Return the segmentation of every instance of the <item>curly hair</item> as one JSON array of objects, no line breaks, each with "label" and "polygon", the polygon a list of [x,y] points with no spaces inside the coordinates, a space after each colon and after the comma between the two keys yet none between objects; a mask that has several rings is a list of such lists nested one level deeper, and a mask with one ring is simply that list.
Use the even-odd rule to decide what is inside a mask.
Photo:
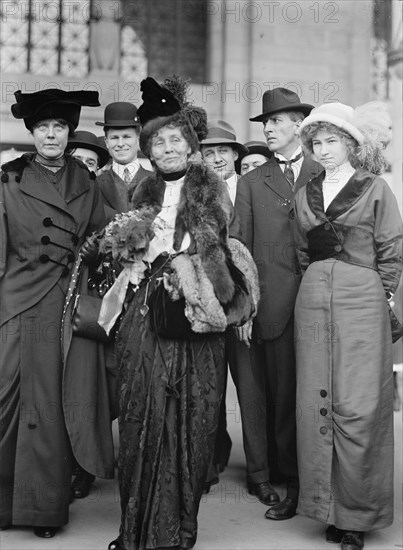
[{"label": "curly hair", "polygon": [[179,128],[181,131],[184,138],[191,148],[191,155],[198,151],[199,147],[199,141],[195,130],[184,112],[179,112],[170,116],[164,117],[158,117],[151,120],[144,125],[141,131],[139,144],[142,151],[148,158],[150,158],[151,150],[152,137],[156,135],[159,130],[164,127],[175,128]]},{"label": "curly hair", "polygon": [[383,154],[383,148],[382,144],[370,139],[369,135],[364,132],[365,142],[361,145],[347,132],[332,123],[321,121],[317,122],[313,122],[301,130],[300,137],[301,142],[304,149],[312,155],[313,149],[312,141],[319,131],[323,131],[331,133],[338,136],[347,149],[349,161],[354,168],[361,168],[369,171],[377,175],[382,174],[389,165]]}]

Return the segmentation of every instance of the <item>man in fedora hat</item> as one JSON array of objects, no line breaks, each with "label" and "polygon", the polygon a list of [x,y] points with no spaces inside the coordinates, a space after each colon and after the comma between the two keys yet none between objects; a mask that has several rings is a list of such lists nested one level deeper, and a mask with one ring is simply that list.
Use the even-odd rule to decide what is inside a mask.
[{"label": "man in fedora hat", "polygon": [[272,154],[268,148],[267,144],[261,141],[250,141],[243,144],[248,149],[248,153],[240,155],[235,163],[235,168],[237,172],[242,176],[258,167],[266,163],[272,155]]},{"label": "man in fedora hat", "polygon": [[215,171],[221,181],[226,183],[229,194],[232,204],[234,204],[235,200],[237,185],[239,177],[235,169],[235,163],[240,154],[248,154],[248,149],[243,145],[237,141],[234,128],[229,124],[223,120],[208,122],[208,132],[206,138],[200,142],[200,149],[204,163]]},{"label": "man in fedora hat", "polygon": [[[313,107],[301,102],[297,94],[284,88],[276,88],[263,93],[263,113],[249,120],[261,122],[269,150],[273,155],[267,163],[248,173],[240,179],[235,206],[238,225],[234,225],[233,229],[247,245],[257,263],[261,292],[261,298],[251,337],[251,360],[252,370],[249,406],[255,411],[254,445],[260,446],[260,463],[256,463],[252,481],[259,482],[273,480],[269,462],[277,462],[278,476],[287,482],[286,498],[269,509],[265,515],[267,519],[280,520],[289,519],[295,515],[298,501],[299,488],[296,447],[296,395],[293,310],[300,279],[291,231],[290,221],[294,193],[322,170],[320,165],[309,159],[303,157],[298,135],[301,122]],[[268,433],[274,424],[274,433]]]},{"label": "man in fedora hat", "polygon": [[89,170],[97,173],[98,170],[106,165],[110,157],[109,153],[104,144],[104,140],[102,137],[103,144],[101,144],[97,136],[91,132],[85,131],[75,131],[74,135],[68,140],[67,148],[71,155],[80,160],[86,165]]},{"label": "man in fedora hat", "polygon": [[94,123],[104,127],[106,146],[112,159],[111,169],[103,171],[98,178],[101,193],[105,205],[110,208],[116,213],[121,213],[129,210],[132,195],[135,188],[141,180],[152,173],[141,166],[138,160],[139,138],[141,125],[136,106],[128,102],[115,102],[106,106],[104,114],[104,122]]}]

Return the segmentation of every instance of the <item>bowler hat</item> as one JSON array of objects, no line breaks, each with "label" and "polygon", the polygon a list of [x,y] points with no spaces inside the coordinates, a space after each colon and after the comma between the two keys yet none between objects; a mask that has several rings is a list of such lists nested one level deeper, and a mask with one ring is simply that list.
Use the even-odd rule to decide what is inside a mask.
[{"label": "bowler hat", "polygon": [[301,131],[309,125],[315,122],[328,122],[343,130],[352,136],[359,144],[363,143],[365,139],[362,133],[355,124],[355,112],[352,107],[342,103],[339,102],[335,103],[325,103],[312,110],[311,114],[301,123],[300,130]]},{"label": "bowler hat", "polygon": [[248,149],[248,153],[239,154],[239,156],[235,163],[235,166],[237,173],[240,173],[242,159],[248,155],[257,154],[264,155],[267,159],[271,158],[272,154],[268,147],[266,142],[261,141],[250,141],[243,144]]},{"label": "bowler hat", "polygon": [[262,107],[262,114],[248,120],[253,121],[263,121],[270,115],[276,112],[285,111],[300,111],[307,116],[313,108],[312,105],[301,103],[299,96],[294,92],[285,88],[278,87],[272,90],[268,90],[263,94]]},{"label": "bowler hat", "polygon": [[226,144],[230,145],[237,150],[240,155],[248,154],[248,149],[236,140],[236,136],[235,129],[230,124],[223,120],[217,120],[215,121],[208,122],[207,127],[207,136],[199,144],[203,146],[208,145],[213,145]]},{"label": "bowler hat", "polygon": [[12,115],[17,119],[23,119],[26,128],[32,131],[33,127],[40,121],[48,119],[63,119],[75,129],[78,125],[81,110],[81,106],[99,106],[98,92],[81,90],[77,91],[66,91],[58,89],[48,89],[32,93],[22,93],[20,89],[14,94],[17,102],[11,106]]},{"label": "bowler hat", "polygon": [[104,112],[104,122],[95,122],[96,125],[107,127],[121,128],[134,127],[140,126],[140,119],[137,113],[137,109],[134,104],[127,102],[115,102],[107,105]]},{"label": "bowler hat", "polygon": [[91,132],[85,131],[76,131],[73,137],[69,138],[67,146],[68,149],[77,148],[83,148],[88,149],[94,151],[98,155],[99,159],[99,168],[102,168],[108,162],[109,158],[109,153],[105,146],[102,146],[100,141],[96,135]]}]

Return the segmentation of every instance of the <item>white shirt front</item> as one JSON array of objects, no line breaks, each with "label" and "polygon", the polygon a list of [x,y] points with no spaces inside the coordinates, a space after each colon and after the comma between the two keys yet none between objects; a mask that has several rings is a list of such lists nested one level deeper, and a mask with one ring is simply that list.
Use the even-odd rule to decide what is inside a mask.
[{"label": "white shirt front", "polygon": [[[303,155],[298,161],[292,162],[291,167],[294,173],[294,182],[298,179],[301,169],[304,158]],[[289,161],[296,157],[300,154],[302,155],[302,150],[301,146],[298,146],[298,147],[295,151],[290,159],[285,158],[282,154],[275,152],[274,155],[278,160],[284,161],[284,162]],[[279,165],[279,166],[284,174],[285,167],[285,163],[284,165],[282,161]]]},{"label": "white shirt front", "polygon": [[231,177],[226,180],[226,183],[231,202],[234,206],[235,202],[236,194],[237,190],[238,176],[235,172]]},{"label": "white shirt front", "polygon": [[140,164],[138,160],[135,160],[125,165],[120,164],[114,161],[113,160],[112,166],[112,170],[124,181],[125,181],[124,174],[126,167],[129,171],[130,175],[130,181],[133,179],[140,167]]},{"label": "white shirt front", "polygon": [[344,187],[355,171],[349,162],[343,164],[330,171],[326,170],[326,173],[322,188],[323,190],[324,210],[326,210],[329,205],[340,191]]}]

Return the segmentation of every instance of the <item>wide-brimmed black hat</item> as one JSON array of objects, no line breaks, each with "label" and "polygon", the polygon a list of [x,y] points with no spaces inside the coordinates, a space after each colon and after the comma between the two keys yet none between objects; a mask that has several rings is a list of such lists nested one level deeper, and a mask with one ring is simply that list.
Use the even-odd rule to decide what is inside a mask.
[{"label": "wide-brimmed black hat", "polygon": [[248,154],[248,149],[242,144],[237,141],[235,130],[230,124],[223,120],[209,121],[207,127],[207,135],[200,143],[201,146],[212,145],[227,144],[229,145],[238,151],[239,155],[243,155]]},{"label": "wide-brimmed black hat", "polygon": [[100,126],[118,128],[137,127],[141,125],[140,120],[136,106],[134,104],[127,102],[114,102],[106,106],[104,113],[104,122],[95,122],[95,124]]},{"label": "wide-brimmed black hat", "polygon": [[248,149],[248,153],[241,153],[235,163],[235,168],[238,174],[240,172],[242,159],[249,155],[255,154],[259,154],[265,156],[268,160],[272,156],[272,152],[269,149],[266,143],[262,141],[249,141],[243,144]]},{"label": "wide-brimmed black hat", "polygon": [[11,112],[16,119],[23,119],[26,127],[31,131],[38,122],[48,119],[63,119],[75,129],[78,125],[82,106],[99,106],[98,91],[65,91],[58,89],[48,89],[42,91],[31,93],[23,93],[19,90],[14,94],[17,102],[11,106]]},{"label": "wide-brimmed black hat", "polygon": [[[106,147],[101,145],[101,142],[96,135],[91,132],[87,131],[76,131],[73,137],[69,138],[67,146],[68,149],[79,148],[83,148],[88,149],[94,151],[98,155],[99,159],[99,168],[102,168],[108,161],[110,156],[108,151]],[[102,141],[104,141],[103,137]]]},{"label": "wide-brimmed black hat", "polygon": [[301,103],[299,96],[294,92],[285,88],[278,87],[267,91],[263,94],[262,105],[262,114],[248,120],[253,121],[258,121],[260,122],[266,119],[271,114],[282,111],[300,111],[307,116],[313,108],[312,105]]}]

